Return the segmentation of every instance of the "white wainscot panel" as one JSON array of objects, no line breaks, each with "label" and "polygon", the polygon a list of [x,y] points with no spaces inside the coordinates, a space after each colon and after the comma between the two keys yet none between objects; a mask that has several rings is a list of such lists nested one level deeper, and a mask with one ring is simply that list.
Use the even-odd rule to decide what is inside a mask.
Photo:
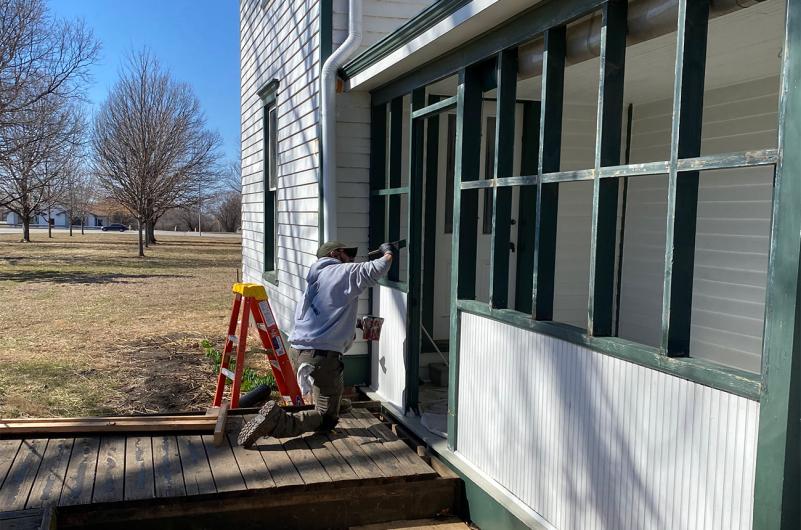
[{"label": "white wainscot panel", "polygon": [[614,358],[563,341],[464,313],[461,328],[458,422],[458,453],[559,529],[751,529],[759,403]]},{"label": "white wainscot panel", "polygon": [[406,326],[406,294],[400,291],[386,287],[380,286],[374,288],[373,314],[385,318],[377,348],[373,348],[371,363],[372,371],[372,390],[379,394],[382,398],[400,408],[404,407],[406,370],[405,366]]}]

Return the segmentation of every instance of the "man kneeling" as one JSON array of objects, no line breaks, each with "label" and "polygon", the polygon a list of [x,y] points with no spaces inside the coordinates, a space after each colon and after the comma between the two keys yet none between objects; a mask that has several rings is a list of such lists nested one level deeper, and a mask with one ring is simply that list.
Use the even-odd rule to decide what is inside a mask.
[{"label": "man kneeling", "polygon": [[262,436],[291,437],[310,431],[329,431],[337,424],[344,385],[342,356],[354,341],[359,296],[365,290],[376,285],[378,279],[386,274],[398,249],[391,243],[383,243],[379,249],[384,253],[382,258],[362,263],[353,263],[358,248],[345,246],[341,241],[323,243],[317,253],[318,260],[313,264],[306,278],[307,284],[303,299],[297,306],[294,329],[288,339],[299,370],[307,365],[313,385],[314,410],[289,414],[273,401],[266,403],[253,420],[247,423],[239,434],[238,443],[249,448]]}]

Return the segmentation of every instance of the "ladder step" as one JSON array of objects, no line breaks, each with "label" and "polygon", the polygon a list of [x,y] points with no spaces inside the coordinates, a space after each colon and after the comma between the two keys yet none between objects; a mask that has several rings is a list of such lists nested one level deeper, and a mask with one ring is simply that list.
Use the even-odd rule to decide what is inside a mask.
[{"label": "ladder step", "polygon": [[233,381],[235,377],[235,373],[230,370],[226,368],[221,368],[221,372],[230,380]]}]

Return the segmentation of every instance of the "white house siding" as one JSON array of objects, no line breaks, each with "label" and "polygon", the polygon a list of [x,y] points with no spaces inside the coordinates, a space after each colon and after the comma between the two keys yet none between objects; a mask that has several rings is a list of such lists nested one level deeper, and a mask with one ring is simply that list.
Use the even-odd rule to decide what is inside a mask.
[{"label": "white house siding", "polygon": [[308,268],[316,259],[315,254],[318,244],[318,194],[319,146],[317,127],[319,117],[318,106],[318,82],[320,67],[319,0],[271,1],[262,8],[262,0],[241,0],[240,4],[243,204],[242,235],[243,257],[243,274],[245,281],[261,282],[264,269],[264,195],[263,110],[258,91],[275,78],[279,83],[276,101],[278,116],[278,163],[277,268],[278,286],[266,284],[273,307],[283,331],[290,332],[295,304],[302,293]]},{"label": "white house siding", "polygon": [[759,403],[582,348],[566,342],[472,315],[462,314],[461,335],[457,450],[462,456],[559,529],[745,529],[751,526]]},{"label": "white house siding", "polygon": [[373,349],[371,368],[371,387],[382,399],[402,409],[405,405],[405,379],[406,369],[405,365],[406,335],[406,294],[398,290],[382,286],[375,289],[373,305],[374,314],[379,314],[385,319],[382,329],[378,348]]},{"label": "white house siding", "polygon": [[[361,45],[357,53],[365,50],[401,26],[420,12],[435,2],[435,0],[363,0],[363,32]],[[333,40],[335,48],[347,38],[348,22],[348,0],[333,0]]]}]

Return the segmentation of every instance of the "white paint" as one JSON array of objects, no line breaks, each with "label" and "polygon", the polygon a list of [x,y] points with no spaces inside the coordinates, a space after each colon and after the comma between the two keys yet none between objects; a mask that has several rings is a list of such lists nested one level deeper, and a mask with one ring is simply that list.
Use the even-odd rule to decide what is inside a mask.
[{"label": "white paint", "polygon": [[384,320],[378,347],[373,349],[371,364],[372,368],[371,381],[371,389],[388,402],[403,410],[405,405],[405,380],[406,368],[405,363],[406,341],[406,294],[395,289],[384,287],[376,287],[374,291],[374,301],[373,314],[382,316]]},{"label": "white paint", "polygon": [[558,528],[567,529],[714,529],[751,528],[756,443],[759,407],[758,403],[582,348],[569,343],[468,314],[462,314],[461,334],[457,452]]}]

